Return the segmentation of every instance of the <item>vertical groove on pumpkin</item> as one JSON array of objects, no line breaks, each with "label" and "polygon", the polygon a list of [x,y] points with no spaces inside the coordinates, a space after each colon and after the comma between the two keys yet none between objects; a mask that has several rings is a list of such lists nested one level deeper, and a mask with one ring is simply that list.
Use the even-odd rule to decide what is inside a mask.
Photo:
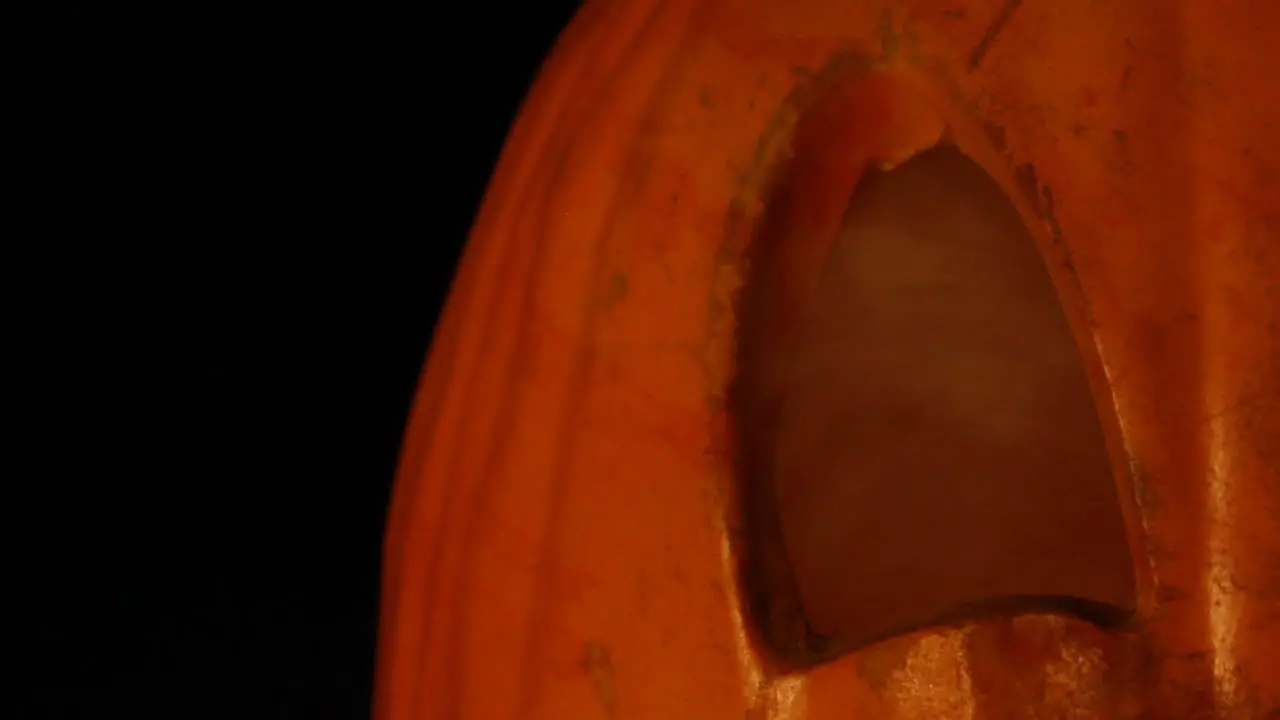
[{"label": "vertical groove on pumpkin", "polygon": [[[522,655],[522,679],[516,711],[521,718],[535,715],[542,688],[534,676],[545,657],[548,630],[556,629],[574,635],[556,616],[556,566],[564,550],[560,541],[566,495],[574,489],[568,482],[574,470],[574,431],[581,422],[581,411],[591,387],[600,349],[599,329],[607,308],[593,299],[601,296],[600,288],[612,281],[610,252],[620,227],[631,220],[623,210],[634,203],[636,192],[646,180],[645,150],[637,140],[652,89],[659,83],[673,54],[668,46],[677,43],[669,26],[682,24],[682,9],[663,2],[640,7],[637,17],[626,23],[631,36],[611,42],[615,66],[595,69],[609,79],[590,92],[581,92],[577,100],[582,103],[581,126],[570,130],[570,147],[586,162],[614,162],[622,168],[602,203],[597,196],[605,191],[598,186],[582,188],[592,195],[595,205],[589,213],[578,208],[579,199],[561,188],[552,211],[564,213],[568,225],[582,224],[573,214],[598,215],[599,223],[587,237],[574,244],[562,242],[569,232],[553,233],[559,253],[583,254],[575,245],[588,249],[582,264],[587,271],[582,297],[568,303],[558,294],[556,311],[581,315],[580,330],[569,335],[579,340],[568,374],[570,387],[553,436],[557,442],[548,476],[546,526],[539,551]],[[601,173],[581,172],[582,178],[599,178]],[[564,179],[566,184],[584,183],[571,176]],[[566,270],[561,264],[552,273],[559,276]],[[611,672],[610,697],[616,692]],[[554,287],[550,278],[543,290]]]},{"label": "vertical groove on pumpkin", "polygon": [[[510,252],[512,234],[501,229],[521,218],[527,205],[545,197],[546,185],[529,183],[545,160],[545,154],[521,152],[526,147],[541,147],[564,111],[564,99],[576,84],[577,75],[588,66],[576,58],[587,48],[565,41],[553,53],[525,105],[546,108],[549,112],[522,112],[507,144],[470,235],[487,239],[482,243],[467,243],[431,346],[431,362],[425,367],[406,433],[385,535],[383,594],[379,635],[379,671],[374,713],[377,718],[412,717],[425,710],[421,692],[433,684],[430,655],[433,600],[447,596],[436,581],[442,551],[450,541],[440,524],[451,506],[449,495],[459,484],[450,481],[452,460],[440,461],[442,447],[458,450],[450,435],[469,427],[456,413],[465,412],[469,390],[480,375],[477,351],[482,358],[493,312],[501,312],[502,279],[517,256]],[[463,324],[464,315],[485,318],[481,323]],[[497,196],[518,197],[519,202],[494,203]],[[421,552],[426,549],[425,562],[407,560]],[[418,648],[407,657],[399,647]]]},{"label": "vertical groove on pumpkin", "polygon": [[[527,314],[545,241],[542,231],[563,165],[563,146],[571,135],[562,124],[577,114],[572,103],[553,103],[556,122],[521,189],[504,219],[519,229],[486,235],[493,239],[471,252],[486,253],[498,267],[487,272],[477,270],[478,277],[493,278],[486,291],[478,287],[467,313],[483,318],[475,327],[476,339],[465,348],[476,355],[459,364],[474,373],[455,385],[455,404],[466,398],[462,416],[450,426],[465,433],[488,454],[458,442],[440,442],[447,459],[433,477],[444,489],[438,511],[443,518],[433,543],[423,543],[434,550],[426,568],[426,584],[436,602],[428,602],[422,611],[429,627],[445,628],[439,641],[429,637],[421,641],[420,658],[413,663],[430,677],[434,664],[444,677],[438,686],[446,689],[430,702],[441,708],[457,708],[464,688],[460,680],[465,660],[458,649],[465,647],[467,577],[475,562],[469,562],[472,548],[469,543],[447,542],[448,537],[472,538],[484,512],[475,510],[492,474],[493,463],[501,458],[508,439],[513,412],[492,400],[492,390],[484,386],[490,376],[504,379],[497,398],[509,399],[522,375],[514,367],[523,361],[520,336],[529,323],[506,323],[501,318],[514,312]],[[413,684],[411,708],[428,709],[423,700],[428,684],[421,681]],[[493,419],[483,424],[477,422],[476,411],[486,412]],[[486,363],[500,362],[503,372],[486,371]],[[465,529],[461,532],[448,531],[459,521]],[[451,601],[447,610],[437,606],[440,600]],[[493,343],[503,343],[504,351],[496,352]],[[458,467],[470,455],[470,465]],[[450,556],[456,568],[448,572]],[[574,90],[579,82],[567,83]]]}]

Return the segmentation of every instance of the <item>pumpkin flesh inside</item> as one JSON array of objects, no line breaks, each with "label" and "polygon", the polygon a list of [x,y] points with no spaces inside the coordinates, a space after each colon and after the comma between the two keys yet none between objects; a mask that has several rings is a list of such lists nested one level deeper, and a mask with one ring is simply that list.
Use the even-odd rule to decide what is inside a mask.
[{"label": "pumpkin flesh inside", "polygon": [[816,633],[859,645],[990,604],[1008,608],[1063,607],[1106,619],[1109,608],[1134,609],[1134,583],[1116,489],[1094,403],[1075,343],[1047,272],[1017,212],[992,180],[954,148],[930,150],[887,173],[871,173],[858,187],[842,235],[834,244],[790,376],[778,431],[774,472],[783,536],[808,620]]},{"label": "pumpkin flesh inside", "polygon": [[[980,166],[946,141],[912,155],[921,138],[937,137],[924,103],[896,78],[872,74],[816,102],[799,126],[793,157],[772,197],[741,303],[736,416],[740,434],[739,469],[748,512],[747,583],[763,636],[785,663],[801,665],[927,626],[999,613],[1066,612],[1107,626],[1129,617],[1136,607],[1135,576],[1110,457],[1079,348],[1041,254],[1014,204]],[[834,150],[812,138],[829,139],[842,114],[861,120]]]}]

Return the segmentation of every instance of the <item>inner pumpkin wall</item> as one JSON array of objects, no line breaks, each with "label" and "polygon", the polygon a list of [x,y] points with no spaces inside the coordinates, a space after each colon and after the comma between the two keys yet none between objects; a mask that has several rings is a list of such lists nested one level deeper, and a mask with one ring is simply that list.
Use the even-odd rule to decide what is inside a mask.
[{"label": "inner pumpkin wall", "polygon": [[871,172],[860,181],[825,265],[783,385],[770,468],[781,538],[810,632],[836,648],[852,648],[933,623],[994,612],[1065,610],[1110,623],[1134,608],[1134,579],[1111,465],[1080,356],[1046,268],[1015,208],[992,179],[953,146],[925,151],[889,172]]}]

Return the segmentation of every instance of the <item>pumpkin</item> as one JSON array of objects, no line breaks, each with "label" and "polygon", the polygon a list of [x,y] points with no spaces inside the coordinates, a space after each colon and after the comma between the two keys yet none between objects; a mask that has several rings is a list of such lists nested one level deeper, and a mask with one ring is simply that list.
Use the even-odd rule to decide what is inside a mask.
[{"label": "pumpkin", "polygon": [[[894,0],[590,0],[558,42],[514,125],[452,286],[410,420],[386,533],[375,715],[382,720],[424,718],[1280,718],[1280,88],[1274,81],[1280,5],[1261,1]],[[943,300],[918,310],[910,293]],[[836,420],[852,411],[856,433]]]}]

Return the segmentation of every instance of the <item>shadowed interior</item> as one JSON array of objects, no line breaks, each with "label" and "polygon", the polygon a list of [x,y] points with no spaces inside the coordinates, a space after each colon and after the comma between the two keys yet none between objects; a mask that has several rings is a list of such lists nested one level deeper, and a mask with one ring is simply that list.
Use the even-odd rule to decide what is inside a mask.
[{"label": "shadowed interior", "polygon": [[1107,623],[1123,617],[1134,607],[1134,579],[1113,474],[1083,364],[1043,260],[1013,205],[979,166],[952,147],[924,151],[892,171],[871,173],[860,182],[818,282],[815,298],[780,382],[762,475],[776,509],[774,525],[809,632],[830,647],[848,649],[929,624],[989,613],[1055,609]]}]

